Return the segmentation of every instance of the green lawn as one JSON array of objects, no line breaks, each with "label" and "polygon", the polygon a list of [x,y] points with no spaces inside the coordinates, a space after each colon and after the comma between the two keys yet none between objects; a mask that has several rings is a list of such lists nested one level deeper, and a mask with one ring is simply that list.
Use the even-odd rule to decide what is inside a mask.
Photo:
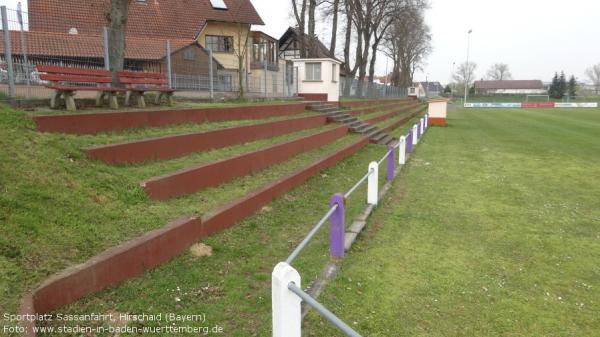
[{"label": "green lawn", "polygon": [[[600,110],[493,110],[457,109],[450,113],[449,128],[431,128],[384,202],[376,211],[367,228],[343,263],[337,279],[328,286],[321,298],[325,305],[365,336],[598,336],[600,329],[600,148]],[[339,332],[312,311],[305,325],[307,336],[341,336]]]}]

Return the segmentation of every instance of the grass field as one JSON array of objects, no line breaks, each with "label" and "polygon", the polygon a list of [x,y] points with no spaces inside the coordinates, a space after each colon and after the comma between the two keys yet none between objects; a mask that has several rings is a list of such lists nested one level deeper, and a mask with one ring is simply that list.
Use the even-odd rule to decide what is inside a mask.
[{"label": "grass field", "polygon": [[[449,128],[431,128],[384,202],[377,210],[355,248],[344,261],[337,279],[328,286],[321,298],[325,305],[366,336],[598,336],[600,329],[600,168],[600,110],[493,110],[457,109],[450,113]],[[308,336],[338,336],[342,334],[312,311],[305,325]]]}]

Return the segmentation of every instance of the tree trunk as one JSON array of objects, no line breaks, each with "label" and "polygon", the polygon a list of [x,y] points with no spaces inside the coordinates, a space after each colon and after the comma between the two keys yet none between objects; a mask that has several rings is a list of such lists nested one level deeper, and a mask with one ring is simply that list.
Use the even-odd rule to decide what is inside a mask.
[{"label": "tree trunk", "polygon": [[357,96],[363,96],[364,90],[364,84],[366,77],[367,67],[368,63],[369,51],[371,35],[369,29],[366,29],[363,34],[364,38],[364,47],[362,51],[362,55],[359,60],[357,55],[357,61],[359,64],[359,74],[357,92]]},{"label": "tree trunk", "polygon": [[299,37],[300,51],[300,58],[306,58],[306,52],[305,35],[304,37],[305,32],[306,18],[307,0],[303,0],[300,11],[298,11],[297,4],[296,0],[292,0],[292,5],[298,28],[299,34],[298,39]]},{"label": "tree trunk", "polygon": [[308,15],[308,57],[317,57],[316,53],[315,36],[315,31],[316,27],[315,16],[317,4],[317,0],[309,0]]},{"label": "tree trunk", "polygon": [[335,56],[335,52],[337,43],[337,35],[338,23],[339,1],[341,0],[334,0],[333,7],[333,16],[332,29],[332,33],[330,45],[330,52],[333,58]]},{"label": "tree trunk", "polygon": [[120,83],[117,72],[123,70],[124,66],[124,60],[126,45],[126,34],[127,22],[130,0],[111,0],[110,10],[107,16],[109,27],[108,34],[109,48],[109,68],[112,74],[112,85],[116,87],[120,87]]}]

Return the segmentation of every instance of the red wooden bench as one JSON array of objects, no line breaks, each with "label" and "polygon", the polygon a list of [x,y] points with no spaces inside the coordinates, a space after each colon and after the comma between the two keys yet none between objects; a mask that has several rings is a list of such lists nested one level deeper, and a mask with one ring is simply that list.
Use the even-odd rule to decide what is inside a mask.
[{"label": "red wooden bench", "polygon": [[104,97],[108,97],[110,107],[113,109],[118,109],[118,104],[116,94],[120,92],[127,92],[126,88],[115,88],[111,86],[112,78],[111,72],[107,70],[89,69],[42,65],[37,65],[37,71],[41,73],[39,78],[51,83],[47,87],[53,90],[50,104],[51,108],[57,108],[59,98],[63,96],[68,111],[76,111],[74,96],[77,91],[94,91],[98,92],[96,99],[96,105],[100,106]]},{"label": "red wooden bench", "polygon": [[164,74],[160,73],[139,72],[125,71],[119,71],[118,74],[120,82],[125,85],[127,90],[125,104],[129,106],[132,99],[137,102],[138,107],[145,107],[144,92],[153,92],[157,93],[155,100],[155,104],[160,104],[162,97],[166,98],[167,103],[170,107],[173,103],[172,97],[175,91],[175,90],[168,87],[168,81]]}]

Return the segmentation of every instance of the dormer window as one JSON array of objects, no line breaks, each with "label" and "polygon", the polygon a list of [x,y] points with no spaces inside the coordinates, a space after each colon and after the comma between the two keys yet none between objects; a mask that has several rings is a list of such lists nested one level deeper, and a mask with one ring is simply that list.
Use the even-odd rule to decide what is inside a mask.
[{"label": "dormer window", "polygon": [[224,0],[210,0],[212,7],[215,9],[227,10],[228,8]]}]

